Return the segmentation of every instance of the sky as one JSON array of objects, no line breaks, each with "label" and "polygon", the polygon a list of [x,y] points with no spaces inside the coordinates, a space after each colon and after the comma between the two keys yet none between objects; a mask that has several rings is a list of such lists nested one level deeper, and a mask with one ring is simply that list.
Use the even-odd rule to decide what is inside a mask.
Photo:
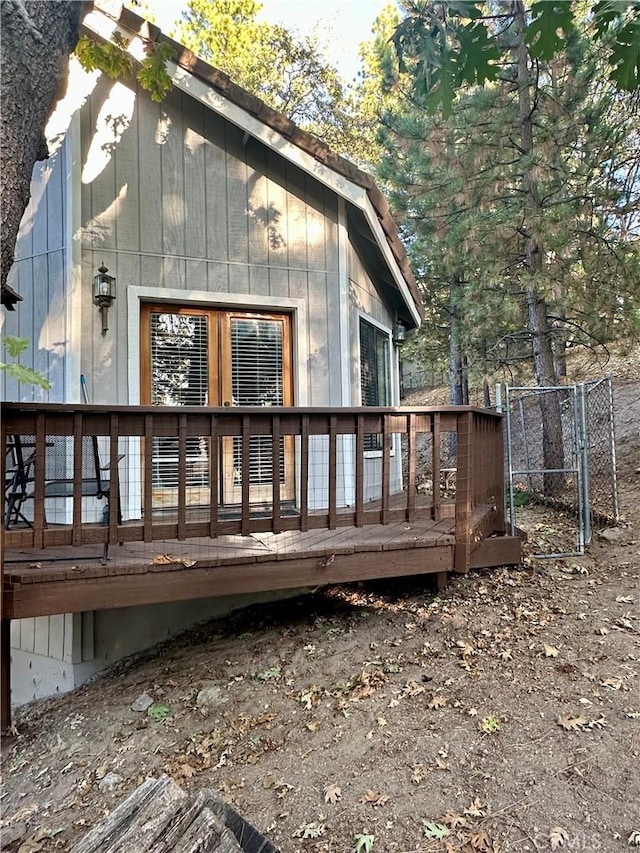
[{"label": "sky", "polygon": [[[263,8],[257,19],[281,24],[291,31],[297,31],[303,35],[316,35],[326,57],[339,71],[346,81],[350,81],[355,77],[359,68],[358,48],[360,43],[369,39],[374,21],[388,0],[262,0]],[[146,0],[145,6],[152,10],[158,24],[164,32],[169,33],[186,4],[185,0]]]}]

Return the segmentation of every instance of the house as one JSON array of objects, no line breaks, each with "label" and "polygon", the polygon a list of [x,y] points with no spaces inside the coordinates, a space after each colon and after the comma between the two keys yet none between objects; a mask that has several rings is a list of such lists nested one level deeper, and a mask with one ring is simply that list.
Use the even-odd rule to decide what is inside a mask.
[{"label": "house", "polygon": [[[100,542],[153,541],[156,521],[168,539],[184,540],[191,530],[234,531],[304,529],[315,512],[333,527],[340,512],[351,508],[362,525],[365,507],[382,500],[378,521],[389,521],[393,495],[411,492],[402,517],[413,518],[416,468],[403,472],[400,417],[387,423],[381,409],[399,404],[398,354],[393,331],[417,328],[422,318],[421,298],[385,200],[370,177],[173,41],[172,92],[158,105],[132,83],[83,72],[74,62],[69,90],[47,129],[56,153],[34,169],[32,200],[24,216],[9,284],[24,298],[16,312],[5,314],[3,332],[31,340],[31,364],[53,382],[49,393],[4,379],[3,434],[5,444],[20,431],[32,440],[32,488],[20,509],[24,523],[4,525],[5,549]],[[103,599],[43,595],[38,604],[18,606],[27,587],[14,568],[5,561],[5,633],[10,617],[15,701],[70,688],[106,664],[212,614],[211,590]],[[97,3],[82,25],[88,34],[109,41],[117,31],[139,57],[146,39],[170,41],[137,15],[110,2]],[[107,475],[113,498],[102,528],[104,484],[93,495],[83,491],[87,476],[80,459],[80,431],[93,422],[95,455],[110,461]],[[65,446],[67,494],[48,493],[52,454]],[[437,416],[415,414],[411,429],[430,433],[435,465],[440,466]],[[31,555],[30,590],[50,581],[56,565],[34,582],[42,563]],[[471,496],[465,506],[465,567],[469,568]],[[482,535],[505,531],[495,506]],[[455,429],[461,413],[444,413],[441,426]],[[439,492],[428,514],[433,524],[441,521]],[[213,507],[204,528],[191,511]],[[215,435],[199,413],[207,411],[222,431]],[[491,412],[493,439],[501,441],[499,416]],[[175,413],[175,429],[162,420],[165,411]],[[367,421],[361,407],[371,407],[378,421]],[[483,488],[497,492],[495,474]],[[273,589],[295,586],[294,580],[278,582]],[[234,506],[244,509],[235,529]],[[271,592],[263,581],[253,591]],[[268,510],[274,524],[259,519]],[[482,493],[493,505],[501,499]]]}]

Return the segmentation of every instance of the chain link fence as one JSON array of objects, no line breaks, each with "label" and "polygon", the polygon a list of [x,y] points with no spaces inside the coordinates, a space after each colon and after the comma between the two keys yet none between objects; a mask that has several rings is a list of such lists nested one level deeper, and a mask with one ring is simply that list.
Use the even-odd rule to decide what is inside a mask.
[{"label": "chain link fence", "polygon": [[504,403],[506,418],[508,479],[507,506],[513,534],[525,508],[537,503],[553,507],[562,513],[564,521],[555,541],[557,547],[537,556],[556,557],[583,554],[592,537],[593,531],[618,521],[612,386],[611,377],[606,377],[595,381],[555,387],[522,387],[504,386]]}]

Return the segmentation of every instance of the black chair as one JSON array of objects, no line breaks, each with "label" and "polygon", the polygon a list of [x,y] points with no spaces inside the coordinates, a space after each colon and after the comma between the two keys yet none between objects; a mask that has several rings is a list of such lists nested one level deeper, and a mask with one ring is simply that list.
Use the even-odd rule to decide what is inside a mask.
[{"label": "black chair", "polygon": [[32,522],[26,517],[22,511],[23,504],[34,496],[30,486],[34,479],[35,443],[33,438],[16,435],[9,435],[6,447],[5,502],[4,525],[5,529],[23,523],[32,528]]},{"label": "black chair", "polygon": [[[35,438],[13,435],[6,450],[12,454],[11,478],[5,491],[5,530],[21,521],[33,527],[22,511],[23,502],[34,499],[35,463]],[[68,499],[74,497],[74,478],[68,474],[73,471],[74,465],[73,437],[69,436],[47,436],[45,458],[44,499]],[[101,519],[106,526],[109,522],[111,491],[109,465],[102,465],[97,436],[83,436],[82,443],[81,497],[92,497],[106,500]],[[122,522],[120,495],[118,486],[116,497],[116,503],[118,525]],[[108,560],[109,542],[104,547],[102,558],[103,564]],[[118,462],[125,456],[119,455]]]}]

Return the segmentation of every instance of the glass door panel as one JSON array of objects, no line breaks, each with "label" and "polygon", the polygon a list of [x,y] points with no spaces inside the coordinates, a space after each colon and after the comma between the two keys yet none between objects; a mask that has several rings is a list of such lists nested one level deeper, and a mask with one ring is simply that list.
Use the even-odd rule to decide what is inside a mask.
[{"label": "glass door panel", "polygon": [[[263,315],[237,314],[229,313],[223,317],[222,332],[223,362],[226,366],[222,380],[222,394],[225,405],[266,407],[291,405],[290,335],[288,318]],[[250,459],[248,471],[250,502],[271,502],[274,465],[272,435],[250,437]],[[229,438],[224,441],[223,465],[224,503],[239,503],[242,497],[243,467],[241,438]],[[281,500],[293,499],[293,437],[284,437],[279,440]]]}]

